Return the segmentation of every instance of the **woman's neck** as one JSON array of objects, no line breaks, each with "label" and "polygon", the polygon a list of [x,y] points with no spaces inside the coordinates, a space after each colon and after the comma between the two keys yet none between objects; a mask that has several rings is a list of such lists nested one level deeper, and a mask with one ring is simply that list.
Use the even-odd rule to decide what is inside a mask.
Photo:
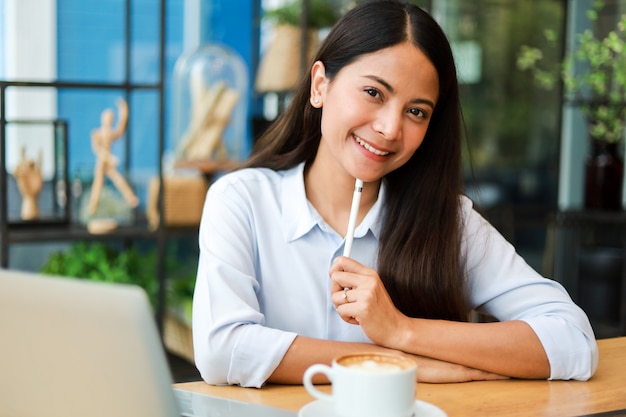
[{"label": "woman's neck", "polygon": [[[356,179],[343,172],[341,174],[321,166],[315,161],[305,168],[304,175],[305,190],[307,198],[326,222],[330,226],[342,236],[346,234]],[[364,183],[357,222],[358,226],[378,198],[378,192],[380,181],[373,183]]]}]

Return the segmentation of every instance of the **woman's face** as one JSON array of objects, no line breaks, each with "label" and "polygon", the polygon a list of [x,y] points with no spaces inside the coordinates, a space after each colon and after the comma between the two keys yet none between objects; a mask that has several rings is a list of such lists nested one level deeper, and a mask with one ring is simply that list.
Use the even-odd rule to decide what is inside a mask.
[{"label": "woman's face", "polygon": [[320,62],[315,63],[312,69],[312,105],[322,107],[321,132],[322,136],[316,162],[321,162],[326,169],[335,169],[337,175],[347,174],[368,182],[375,181],[406,163],[423,141],[438,98],[438,75],[433,65],[422,52],[410,43],[406,42],[361,57],[338,72],[331,82],[325,75],[324,65]]}]

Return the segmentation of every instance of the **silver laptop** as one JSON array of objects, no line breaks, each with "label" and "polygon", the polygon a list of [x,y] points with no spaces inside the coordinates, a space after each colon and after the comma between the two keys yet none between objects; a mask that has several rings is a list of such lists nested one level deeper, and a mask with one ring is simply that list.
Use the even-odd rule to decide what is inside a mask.
[{"label": "silver laptop", "polygon": [[289,417],[297,414],[268,407],[234,401],[172,389],[172,381],[165,354],[146,294],[141,288],[130,285],[113,284],[41,275],[34,273],[0,270],[0,417],[101,417],[128,417],[229,416]]}]

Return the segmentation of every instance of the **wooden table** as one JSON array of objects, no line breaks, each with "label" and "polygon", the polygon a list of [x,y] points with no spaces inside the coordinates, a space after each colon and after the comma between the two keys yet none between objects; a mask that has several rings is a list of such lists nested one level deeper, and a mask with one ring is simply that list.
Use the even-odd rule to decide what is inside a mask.
[{"label": "wooden table", "polygon": [[[592,379],[586,382],[573,381],[517,380],[486,381],[452,384],[434,384],[418,383],[416,398],[436,405],[447,413],[449,417],[493,416],[504,417],[525,416],[564,417],[583,416],[610,411],[626,409],[626,337],[599,340],[600,358],[598,370]],[[174,385],[175,388],[221,397],[296,411],[306,404],[314,400],[302,386],[267,385],[261,389],[232,386],[212,386],[202,382],[188,382]],[[616,415],[626,416],[626,411]],[[323,388],[330,390],[329,386]]]}]

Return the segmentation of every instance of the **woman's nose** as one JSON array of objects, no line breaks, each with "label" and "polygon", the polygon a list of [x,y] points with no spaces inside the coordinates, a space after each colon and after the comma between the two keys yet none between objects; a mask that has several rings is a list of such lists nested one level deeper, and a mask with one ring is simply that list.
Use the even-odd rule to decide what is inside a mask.
[{"label": "woman's nose", "polygon": [[382,135],[385,139],[389,140],[398,139],[401,131],[402,117],[403,116],[402,112],[390,107],[382,108],[376,113],[376,117],[372,126],[374,130]]}]

